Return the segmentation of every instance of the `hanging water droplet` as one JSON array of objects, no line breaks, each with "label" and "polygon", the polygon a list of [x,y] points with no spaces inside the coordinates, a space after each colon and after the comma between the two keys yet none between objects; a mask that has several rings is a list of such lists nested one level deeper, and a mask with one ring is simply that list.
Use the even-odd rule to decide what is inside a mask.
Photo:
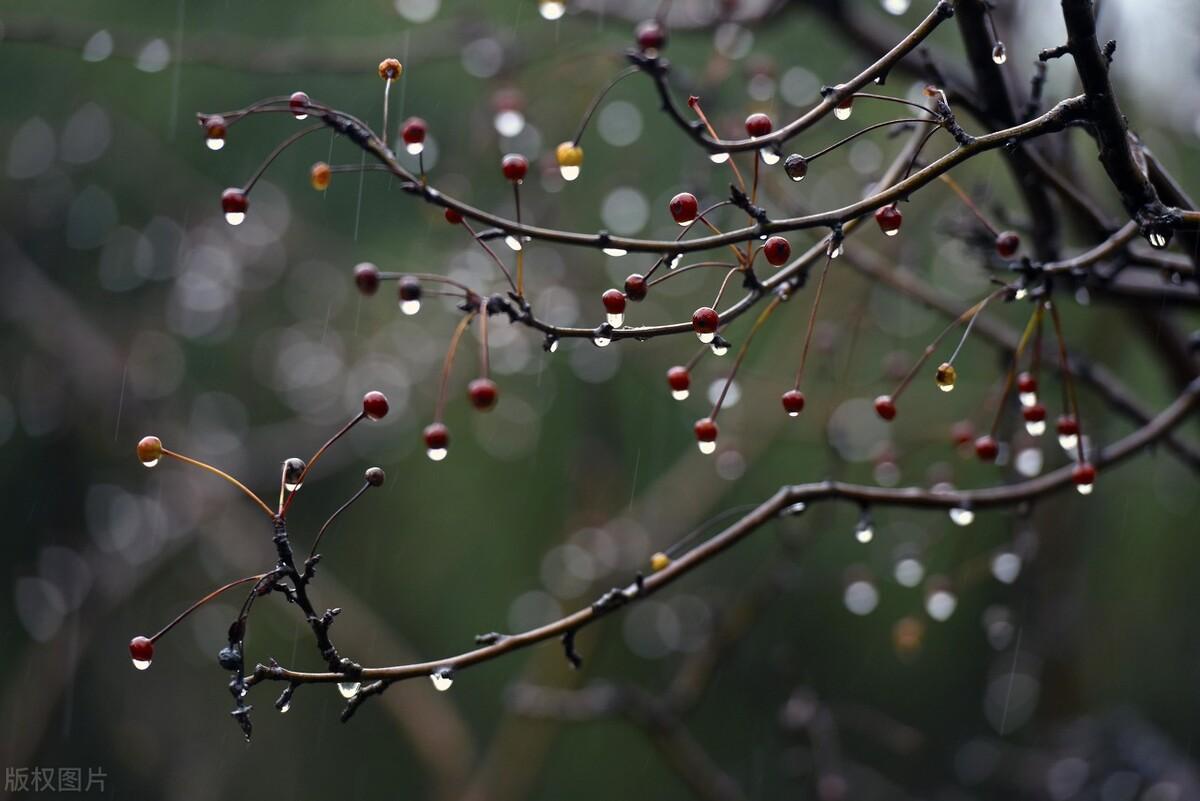
[{"label": "hanging water droplet", "polygon": [[830,258],[835,259],[841,256],[844,251],[844,243],[839,240],[835,244],[832,240],[828,248],[827,252]]},{"label": "hanging water droplet", "polygon": [[682,390],[672,390],[671,395],[674,400],[681,401],[686,400],[689,396],[689,390],[686,389]]},{"label": "hanging water droplet", "polygon": [[729,152],[720,152],[718,153],[714,153],[709,156],[710,161],[715,164],[722,164],[729,160],[730,156]]},{"label": "hanging water droplet", "polygon": [[1066,451],[1071,451],[1075,450],[1078,444],[1078,436],[1075,434],[1059,434],[1058,441],[1061,448]]},{"label": "hanging water droplet", "polygon": [[1032,406],[1037,403],[1037,396],[1036,392],[1019,392],[1018,397],[1020,404],[1024,407]]},{"label": "hanging water droplet", "polygon": [[448,668],[442,668],[430,674],[430,678],[433,685],[437,691],[442,692],[449,690],[453,683],[452,671]]},{"label": "hanging water droplet", "polygon": [[784,168],[786,173],[792,181],[797,182],[801,181],[806,176],[808,167],[807,159],[797,153],[788,156],[785,161]]},{"label": "hanging water droplet", "polygon": [[624,314],[620,313],[614,314],[609,312],[606,316],[608,324],[614,328],[619,328],[623,325],[624,319]]},{"label": "hanging water droplet", "polygon": [[283,466],[283,482],[285,490],[289,492],[294,492],[299,489],[301,485],[300,481],[302,476],[305,471],[305,464],[301,459],[292,457],[286,460]]},{"label": "hanging water droplet", "polygon": [[553,353],[557,351],[559,347],[559,340],[556,338],[549,342],[548,349],[547,347],[548,352]]},{"label": "hanging water droplet", "polygon": [[767,148],[762,148],[759,152],[760,157],[765,165],[771,166],[779,162],[781,157],[778,153],[771,149]]},{"label": "hanging water droplet", "polygon": [[882,5],[885,11],[893,15],[899,16],[907,12],[911,4],[911,0],[883,0]]},{"label": "hanging water droplet", "polygon": [[991,562],[991,572],[995,579],[1005,584],[1011,584],[1018,578],[1022,565],[1021,558],[1013,552],[1003,551],[995,555]]},{"label": "hanging water droplet", "polygon": [[282,714],[286,714],[290,710],[291,706],[291,701],[289,700],[279,707],[279,712]]},{"label": "hanging water droplet", "polygon": [[349,699],[355,696],[359,691],[361,685],[360,682],[342,682],[338,684],[338,690],[343,698]]},{"label": "hanging water droplet", "polygon": [[1026,430],[1031,436],[1038,437],[1044,435],[1046,428],[1046,424],[1045,420],[1030,420],[1025,423]]},{"label": "hanging water droplet", "polygon": [[852,101],[848,99],[834,108],[834,114],[837,119],[843,121],[850,118],[853,110]]},{"label": "hanging water droplet", "polygon": [[519,238],[513,235],[509,235],[505,237],[505,243],[512,251],[517,252],[521,251],[523,247]]},{"label": "hanging water droplet", "polygon": [[406,144],[405,149],[408,154],[415,156],[421,154],[423,151],[425,146],[423,142],[414,142]]},{"label": "hanging water droplet", "polygon": [[956,507],[949,510],[949,516],[952,522],[959,526],[968,526],[974,521],[975,515],[973,511],[967,508]]},{"label": "hanging water droplet", "polygon": [[560,19],[565,13],[566,4],[560,0],[540,0],[539,5],[539,13],[546,21],[554,21]]},{"label": "hanging water droplet", "polygon": [[729,348],[728,342],[722,339],[714,339],[711,345],[711,351],[713,355],[719,357],[724,355],[728,352]]},{"label": "hanging water droplet", "polygon": [[992,59],[995,64],[1000,65],[1006,63],[1007,57],[1006,48],[1003,42],[998,41],[994,46],[992,53]]},{"label": "hanging water droplet", "polygon": [[1076,484],[1077,491],[1082,495],[1088,495],[1092,493],[1094,488],[1094,484],[1089,483]]},{"label": "hanging water droplet", "polygon": [[618,258],[626,255],[627,251],[623,249],[610,247],[608,248],[603,248],[603,252],[610,257]]},{"label": "hanging water droplet", "polygon": [[857,527],[855,532],[855,536],[858,542],[865,544],[871,542],[874,537],[874,530],[872,525],[868,522],[860,522]]},{"label": "hanging water droplet", "polygon": [[669,260],[668,267],[670,270],[674,270],[678,266],[682,259],[682,254],[676,254]]},{"label": "hanging water droplet", "polygon": [[156,459],[140,462],[147,468],[152,468],[156,466],[160,461],[157,457]]},{"label": "hanging water droplet", "polygon": [[609,345],[612,340],[608,335],[601,333],[597,333],[593,335],[592,342],[596,347],[603,348]]},{"label": "hanging water droplet", "polygon": [[939,389],[944,392],[951,392],[955,387],[957,375],[956,370],[950,362],[943,362],[937,369],[935,375],[935,381]]},{"label": "hanging water droplet", "polygon": [[224,146],[226,140],[222,137],[210,137],[206,139],[206,144],[209,149],[213,151],[220,151]]},{"label": "hanging water droplet", "polygon": [[416,315],[419,311],[421,306],[421,301],[417,299],[413,299],[409,300],[402,300],[399,304],[402,313],[408,316]]},{"label": "hanging water droplet", "polygon": [[241,224],[244,220],[246,216],[244,212],[229,212],[225,214],[225,221],[230,225],[236,226]]},{"label": "hanging water droplet", "polygon": [[1028,295],[1028,290],[1022,286],[1021,288],[1017,289],[1014,295],[1015,300],[1021,300],[1025,299]]},{"label": "hanging water droplet", "polygon": [[1031,477],[1038,475],[1042,469],[1044,461],[1044,457],[1041,448],[1031,447],[1022,450],[1018,453],[1014,461],[1015,468],[1022,476]]},{"label": "hanging water droplet", "polygon": [[698,441],[698,445],[699,451],[703,454],[711,454],[715,452],[717,446],[715,441]]},{"label": "hanging water droplet", "polygon": [[138,670],[145,670],[149,668],[151,664],[151,660],[131,659],[132,663],[134,667]]},{"label": "hanging water droplet", "polygon": [[786,507],[781,511],[781,515],[786,516],[796,516],[803,513],[806,510],[807,506],[805,502],[796,502]]},{"label": "hanging water droplet", "polygon": [[1158,230],[1155,230],[1150,232],[1147,238],[1150,245],[1157,249],[1162,249],[1166,247],[1168,243],[1166,236]]},{"label": "hanging water droplet", "polygon": [[712,342],[715,337],[715,333],[711,332],[701,332],[697,334],[698,340],[703,344],[708,344]]},{"label": "hanging water droplet", "polygon": [[448,453],[448,449],[444,448],[429,448],[426,453],[429,459],[436,462],[444,460]]},{"label": "hanging water droplet", "polygon": [[577,166],[560,166],[560,174],[565,181],[573,181],[578,178],[581,172],[581,167]]}]

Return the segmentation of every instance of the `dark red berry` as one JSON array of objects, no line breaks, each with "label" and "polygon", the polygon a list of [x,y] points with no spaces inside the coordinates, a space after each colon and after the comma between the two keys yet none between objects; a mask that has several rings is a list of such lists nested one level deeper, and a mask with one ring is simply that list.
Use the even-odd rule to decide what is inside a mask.
[{"label": "dark red berry", "polygon": [[426,122],[422,118],[416,117],[410,117],[402,124],[401,133],[401,137],[406,144],[419,144],[424,142],[426,136],[427,126]]},{"label": "dark red berry", "polygon": [[364,474],[364,480],[370,485],[375,487],[382,486],[386,479],[385,471],[381,468],[376,466],[367,469]]},{"label": "dark red berry", "polygon": [[635,35],[638,46],[643,51],[659,51],[665,47],[667,40],[667,34],[665,29],[656,19],[648,19],[638,24],[635,30]]},{"label": "dark red berry", "polygon": [[519,154],[508,154],[502,158],[502,172],[505,178],[515,183],[521,182],[524,178],[527,172],[529,164],[527,158]]},{"label": "dark red berry", "polygon": [[1080,462],[1074,469],[1072,473],[1072,480],[1074,484],[1080,487],[1093,485],[1096,478],[1096,470],[1093,465],[1087,462]]},{"label": "dark red berry", "polygon": [[902,221],[902,214],[896,205],[888,205],[877,210],[875,214],[875,219],[881,229],[885,234],[890,236],[899,231]]},{"label": "dark red berry", "polygon": [[792,416],[798,415],[803,409],[805,404],[805,395],[797,389],[787,390],[782,396],[781,400],[783,407],[788,414]]},{"label": "dark red berry", "polygon": [[619,290],[614,288],[605,291],[602,296],[602,301],[605,308],[608,313],[613,315],[622,314],[626,307],[626,300],[625,295]]},{"label": "dark red berry", "polygon": [[754,113],[747,117],[745,123],[745,127],[749,136],[754,137],[758,137],[765,136],[771,133],[773,126],[771,119],[765,114],[761,113]]},{"label": "dark red berry", "polygon": [[354,278],[357,288],[363,295],[370,296],[377,292],[380,282],[380,273],[376,265],[368,262],[363,262],[356,266],[354,270]]},{"label": "dark red berry", "polygon": [[894,419],[896,415],[896,406],[892,398],[886,395],[882,395],[877,397],[874,402],[874,408],[879,417],[886,421],[890,421]]},{"label": "dark red berry", "polygon": [[983,435],[976,439],[974,445],[976,454],[982,461],[991,462],[997,458],[999,450],[998,444],[994,437],[990,435]]},{"label": "dark red berry", "polygon": [[720,323],[719,314],[713,309],[709,307],[701,307],[695,311],[692,317],[692,323],[694,331],[698,334],[710,334],[715,333]]},{"label": "dark red berry", "polygon": [[1077,420],[1073,416],[1065,415],[1058,418],[1057,423],[1057,430],[1059,435],[1064,436],[1077,436],[1079,433],[1079,425]]},{"label": "dark red berry", "polygon": [[1023,407],[1022,414],[1025,421],[1030,422],[1040,422],[1046,420],[1047,412],[1045,406],[1040,403],[1035,403],[1031,405]]},{"label": "dark red berry", "polygon": [[248,208],[248,199],[246,193],[239,188],[231,188],[226,189],[222,194],[221,202],[223,211],[227,214],[244,214]]},{"label": "dark red berry", "polygon": [[224,117],[220,115],[213,115],[206,118],[204,122],[204,129],[207,138],[223,140],[226,136],[227,132],[226,121]]},{"label": "dark red berry", "polygon": [[770,264],[777,267],[783,265],[789,260],[791,253],[790,243],[787,239],[781,236],[772,236],[766,240],[763,246],[763,252],[765,257]]},{"label": "dark red berry", "polygon": [[713,419],[708,417],[698,420],[694,425],[694,432],[698,441],[707,443],[716,441],[718,434],[718,429],[717,425]]},{"label": "dark red berry", "polygon": [[144,636],[136,636],[131,641],[129,645],[129,650],[131,658],[136,662],[148,663],[152,661],[154,653],[154,644],[150,639]]},{"label": "dark red berry", "polygon": [[451,224],[458,224],[462,223],[463,219],[462,215],[457,210],[450,208],[445,208],[444,215],[446,221]]},{"label": "dark red berry", "polygon": [[682,366],[673,366],[667,372],[667,381],[670,387],[673,391],[680,392],[687,391],[690,386],[690,374],[687,368]]},{"label": "dark red berry", "polygon": [[426,447],[431,450],[439,450],[448,448],[449,436],[449,431],[447,426],[443,423],[439,422],[429,424],[424,430],[423,436]]},{"label": "dark red berry", "polygon": [[1017,252],[1020,246],[1020,239],[1019,235],[1011,231],[1006,231],[1001,233],[996,237],[995,246],[997,253],[1003,258],[1012,258]]},{"label": "dark red berry", "polygon": [[403,276],[400,280],[398,286],[398,296],[401,301],[409,301],[420,300],[422,296],[422,288],[419,279],[412,276]]},{"label": "dark red berry", "polygon": [[692,193],[682,192],[672,198],[669,204],[669,210],[674,220],[681,225],[689,224],[696,219],[698,212],[698,201]]},{"label": "dark red berry", "polygon": [[305,118],[308,114],[307,108],[310,103],[310,98],[304,91],[297,91],[292,94],[289,99],[289,107],[295,115],[300,118]]},{"label": "dark red berry", "polygon": [[625,294],[629,300],[636,301],[641,301],[647,296],[647,282],[643,275],[634,273],[630,275],[626,278],[624,286],[625,290]]},{"label": "dark red berry", "polygon": [[1038,386],[1036,378],[1030,372],[1021,372],[1017,378],[1017,384],[1019,392],[1025,394],[1031,394],[1036,393]]},{"label": "dark red berry", "polygon": [[372,420],[379,420],[387,415],[389,408],[388,402],[386,397],[382,392],[373,390],[366,393],[363,398],[362,405],[364,415]]},{"label": "dark red berry", "polygon": [[475,408],[481,411],[488,411],[495,405],[498,395],[498,388],[494,381],[487,378],[478,378],[470,382],[468,389],[469,400]]}]

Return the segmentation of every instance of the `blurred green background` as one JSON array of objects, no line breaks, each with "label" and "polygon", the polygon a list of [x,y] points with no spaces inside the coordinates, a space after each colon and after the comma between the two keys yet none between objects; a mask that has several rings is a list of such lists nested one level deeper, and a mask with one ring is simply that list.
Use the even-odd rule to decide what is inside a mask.
[{"label": "blurred green background", "polygon": [[[426,164],[435,185],[481,207],[511,214],[512,196],[497,167],[502,153],[523,152],[535,163],[523,190],[522,218],[555,228],[672,237],[666,201],[683,188],[714,201],[730,182],[659,113],[651,84],[635,75],[610,92],[584,137],[584,173],[567,186],[554,174],[553,146],[572,135],[592,95],[623,66],[633,24],[654,6],[572,7],[560,22],[542,20],[535,2],[113,3],[11,0],[0,11],[0,159],[0,488],[6,592],[1,593],[4,769],[74,766],[105,771],[104,798],[503,798],[726,797],[686,757],[726,774],[747,798],[1187,798],[1199,705],[1197,478],[1165,451],[1143,455],[1102,476],[1094,497],[1060,494],[1027,510],[983,513],[966,529],[933,512],[875,509],[875,540],[855,542],[856,508],[824,504],[765,528],[714,563],[580,635],[583,671],[571,672],[554,643],[462,672],[446,694],[421,681],[398,684],[342,726],[334,687],[301,687],[286,718],[270,707],[279,686],[253,690],[255,741],[243,742],[215,656],[235,611],[233,596],[207,607],[161,641],[151,670],[134,672],[126,654],[130,636],[151,633],[210,588],[273,564],[269,525],[227,485],[173,462],[146,472],[132,452],[142,434],[229,470],[269,500],[282,458],[306,457],[378,387],[392,399],[387,420],[358,426],[306,483],[290,522],[299,549],[375,463],[389,479],[343,516],[325,542],[314,602],[346,609],[331,632],[344,655],[377,666],[465,651],[477,632],[523,629],[585,605],[692,530],[704,534],[782,485],[836,477],[869,483],[976,486],[1021,478],[1011,465],[1026,450],[1025,469],[1064,464],[1062,450],[1012,431],[1008,466],[984,466],[954,450],[949,429],[960,419],[989,426],[1004,368],[992,346],[975,337],[959,356],[960,389],[943,396],[923,372],[891,428],[869,410],[945,322],[940,316],[835,262],[807,374],[808,408],[797,421],[783,418],[777,397],[792,381],[810,300],[802,291],[758,337],[724,412],[717,456],[699,456],[690,429],[734,355],[701,361],[688,401],[671,401],[662,373],[695,353],[690,336],[597,348],[581,340],[547,354],[535,333],[492,318],[492,363],[502,400],[488,416],[469,409],[464,386],[479,370],[475,332],[468,334],[450,380],[451,456],[440,464],[424,458],[419,431],[432,417],[442,356],[458,313],[432,297],[415,318],[400,316],[389,285],[371,299],[354,291],[352,266],[449,274],[492,293],[504,288],[494,267],[466,235],[378,174],[338,174],[324,194],[307,185],[312,162],[359,163],[354,147],[320,132],[283,154],[253,191],[250,218],[236,229],[220,220],[220,190],[241,183],[297,122],[274,114],[238,122],[221,152],[206,150],[193,116],[300,90],[379,125],[382,96],[374,65],[392,55],[406,64],[392,97],[391,122],[419,113],[430,125]],[[670,52],[678,96],[696,91],[722,134],[737,135],[747,112],[767,110],[779,125],[870,60],[803,2],[762,23],[752,3],[717,21],[707,5],[677,2]],[[906,205],[903,235],[886,241],[873,226],[847,243],[926,280],[965,308],[988,291],[987,253],[961,237],[974,223],[945,187],[935,183]],[[1195,53],[1163,65],[1153,85],[1136,76],[1148,48],[1129,48],[1123,105],[1144,140],[1197,193]],[[1064,301],[1071,348],[1108,366],[1154,410],[1170,401],[1173,387],[1153,347],[1122,306],[1080,293]],[[558,324],[599,324],[599,293],[649,261],[531,244],[525,270],[535,311]],[[853,202],[903,143],[881,131],[821,161],[799,185],[772,169],[763,196],[776,215]],[[531,699],[563,698],[514,688],[577,688],[638,687],[659,703],[699,674],[706,677],[674,727],[648,728],[618,715],[590,721],[530,720]],[[319,658],[296,610],[271,597],[255,606],[246,658],[317,670]],[[1034,52],[1062,41],[1053,6],[1000,4],[1014,85],[1025,87]],[[955,174],[1003,226],[1029,230],[1002,157],[990,153]],[[629,308],[630,323],[680,321],[715,294],[716,274],[695,270]],[[796,139],[806,153],[894,110],[860,102],[850,123],[826,122]],[[1083,418],[1095,442],[1109,443],[1131,429],[1084,388]],[[1087,138],[1070,135],[1079,181],[1117,214]],[[897,18],[865,0],[854,11],[901,34],[928,10],[923,2]],[[497,119],[497,93],[520,92],[523,119]],[[1073,91],[1067,65],[1053,66],[1048,100]],[[961,50],[951,23],[932,39],[952,59]],[[1024,308],[991,308],[988,314],[1018,328]],[[1194,312],[1162,307],[1184,331],[1197,325]],[[884,91],[919,90],[897,74]],[[1109,27],[1132,5],[1112,2]],[[728,332],[736,347],[750,317]],[[1069,251],[1088,247],[1068,228]]]}]

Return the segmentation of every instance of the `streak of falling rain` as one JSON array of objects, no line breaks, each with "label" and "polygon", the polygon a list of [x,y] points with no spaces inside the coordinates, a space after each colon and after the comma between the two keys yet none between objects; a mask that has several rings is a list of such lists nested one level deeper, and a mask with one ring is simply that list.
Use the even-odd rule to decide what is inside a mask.
[{"label": "streak of falling rain", "polygon": [[640,459],[642,450],[639,445],[636,456],[634,469],[632,473],[629,503],[629,511],[632,513],[637,490],[637,483],[640,466]]},{"label": "streak of falling rain", "polygon": [[174,62],[171,91],[171,97],[169,105],[168,140],[173,141],[176,135],[178,124],[178,111],[181,80],[184,23],[185,15],[185,0],[178,0],[177,15],[177,27],[174,54]]},{"label": "streak of falling rain", "polygon": [[1023,631],[1023,627],[1019,627],[1017,633],[1017,637],[1014,649],[1013,661],[1011,669],[999,731],[1000,735],[1004,735],[1006,730],[1006,723],[1013,683],[1015,678],[1015,673]]},{"label": "streak of falling rain", "polygon": [[127,361],[123,368],[122,381],[119,396],[118,408],[116,416],[116,421],[114,427],[114,442],[118,440],[120,426],[123,410],[123,404],[127,381],[128,363]]},{"label": "streak of falling rain", "polygon": [[[356,243],[358,239],[359,229],[365,173],[365,167],[366,153],[363,152],[360,163],[359,180],[353,239]],[[386,141],[386,132],[384,135]]]}]

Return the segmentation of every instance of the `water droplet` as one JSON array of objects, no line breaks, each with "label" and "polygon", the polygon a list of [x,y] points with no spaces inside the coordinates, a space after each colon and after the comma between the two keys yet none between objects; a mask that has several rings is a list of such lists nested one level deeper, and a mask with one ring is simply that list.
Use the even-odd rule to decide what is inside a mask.
[{"label": "water droplet", "polygon": [[711,351],[714,355],[719,357],[725,355],[729,350],[729,344],[723,340],[714,340],[711,345]]},{"label": "water droplet", "polygon": [[997,42],[994,47],[992,53],[992,59],[995,64],[1000,65],[1006,63],[1007,59],[1006,47],[1003,42]]},{"label": "water droplet", "polygon": [[444,460],[448,454],[448,450],[445,448],[429,448],[427,451],[427,457],[431,460],[436,462]]},{"label": "water droplet", "polygon": [[858,542],[865,544],[871,542],[874,537],[874,530],[872,525],[868,523],[860,523],[856,529],[855,536]]},{"label": "water droplet", "polygon": [[1076,485],[1077,491],[1082,495],[1088,495],[1092,493],[1094,488],[1094,483],[1082,483]]},{"label": "water droplet", "polygon": [[712,454],[716,449],[716,441],[698,441],[698,448],[702,454]]},{"label": "water droplet", "polygon": [[712,342],[715,337],[715,333],[711,332],[705,333],[697,333],[698,340],[703,344],[708,344]]},{"label": "water droplet", "polygon": [[603,249],[603,252],[610,257],[618,258],[626,255],[627,251],[623,249],[610,247]]},{"label": "water droplet", "polygon": [[592,341],[595,346],[601,348],[608,346],[612,340],[608,335],[598,333],[593,336]]},{"label": "water droplet", "polygon": [[148,461],[143,461],[142,464],[147,468],[152,468],[156,466],[160,461],[160,459],[155,459]]},{"label": "water droplet", "polygon": [[1078,442],[1078,436],[1074,434],[1059,434],[1058,441],[1061,448],[1066,451],[1071,451],[1077,448]]},{"label": "water droplet", "polygon": [[512,251],[517,252],[522,251],[523,246],[519,238],[513,235],[509,235],[504,239],[505,243]]},{"label": "water droplet", "polygon": [[1018,472],[1025,477],[1032,477],[1037,475],[1041,472],[1044,462],[1044,457],[1041,448],[1031,447],[1021,450],[1017,455],[1014,463]]},{"label": "water droplet", "polygon": [[773,165],[779,162],[781,157],[777,152],[768,148],[762,148],[759,153],[763,163],[769,166]]},{"label": "water droplet", "polygon": [[338,690],[343,698],[349,699],[355,696],[358,692],[360,688],[360,682],[343,682],[338,684]]},{"label": "water droplet", "polygon": [[403,314],[410,316],[416,315],[419,311],[421,306],[420,300],[416,299],[404,300],[400,302],[400,308]]},{"label": "water droplet", "polygon": [[421,154],[423,151],[425,146],[423,142],[415,142],[406,144],[405,149],[408,154],[415,156]]},{"label": "water droplet", "polygon": [[615,314],[609,313],[606,317],[608,324],[614,328],[620,328],[624,322],[624,313],[619,313]]},{"label": "water droplet", "polygon": [[717,153],[714,153],[709,156],[710,161],[715,164],[722,164],[728,161],[730,157],[729,153],[725,152],[721,152]]},{"label": "water droplet", "polygon": [[1025,299],[1028,295],[1028,290],[1023,287],[1017,290],[1014,294],[1014,298],[1017,300],[1021,300]]},{"label": "water droplet", "polygon": [[581,168],[578,166],[560,166],[560,172],[563,179],[567,181],[572,181],[578,178],[581,172]]},{"label": "water droplet", "polygon": [[939,389],[944,392],[951,392],[955,388],[957,376],[956,369],[948,362],[943,362],[937,369],[935,375],[935,382]]},{"label": "water droplet", "polygon": [[671,395],[674,400],[681,401],[686,400],[689,396],[689,390],[672,390]]},{"label": "water droplet", "polygon": [[132,663],[134,667],[138,670],[145,670],[149,668],[151,664],[151,660],[146,660],[132,659]]},{"label": "water droplet", "polygon": [[792,154],[785,161],[784,168],[786,173],[792,181],[797,182],[801,181],[807,175],[808,164],[806,159],[801,154]]},{"label": "water droplet", "polygon": [[829,256],[833,259],[840,257],[844,251],[844,242],[839,241],[835,244],[831,241],[830,245],[827,250]]},{"label": "water droplet", "polygon": [[835,117],[839,120],[845,120],[849,119],[852,113],[852,106],[846,105],[848,106],[839,106],[835,107],[834,112]]},{"label": "water droplet", "polygon": [[907,12],[911,4],[911,0],[883,0],[882,5],[885,11],[893,15],[899,16]]},{"label": "water droplet", "polygon": [[1027,431],[1031,436],[1038,437],[1044,435],[1046,428],[1046,424],[1045,420],[1040,420],[1036,421],[1026,421],[1025,426]]},{"label": "water droplet", "polygon": [[220,151],[224,146],[226,140],[222,137],[210,137],[205,140],[208,148],[213,151]]},{"label": "water droplet", "polygon": [[442,668],[430,674],[431,681],[436,691],[443,692],[449,690],[453,683],[452,671],[448,668]]},{"label": "water droplet", "polygon": [[678,266],[682,259],[682,254],[676,254],[669,260],[668,267],[670,270],[674,270]]},{"label": "water droplet", "polygon": [[884,231],[886,237],[896,237],[899,233],[899,229],[893,229]]},{"label": "water droplet", "polygon": [[957,597],[949,591],[944,589],[935,591],[926,598],[926,610],[930,617],[936,621],[942,622],[950,618],[957,607]]},{"label": "water droplet", "polygon": [[1032,406],[1037,403],[1037,396],[1036,392],[1020,392],[1018,395],[1019,402],[1024,407]]},{"label": "water droplet", "polygon": [[565,13],[566,4],[560,0],[540,0],[539,5],[539,12],[543,19],[550,21],[554,21],[560,19]]},{"label": "water droplet", "polygon": [[553,353],[557,351],[559,347],[559,341],[557,338],[552,340],[549,344],[548,348],[548,352]]},{"label": "water droplet", "polygon": [[244,220],[246,216],[244,212],[230,212],[225,214],[225,220],[230,225],[236,226],[241,224]]},{"label": "water droplet", "polygon": [[1011,584],[1018,578],[1022,565],[1021,558],[1013,552],[1003,551],[995,555],[991,562],[991,572],[995,579],[1005,584]]},{"label": "water droplet", "polygon": [[1164,249],[1168,244],[1166,236],[1157,230],[1150,233],[1147,238],[1150,245],[1157,249]]},{"label": "water droplet", "polygon": [[289,699],[284,705],[279,708],[279,712],[282,714],[286,714],[290,710],[291,706],[291,702]]},{"label": "water droplet", "polygon": [[975,515],[973,511],[966,508],[955,507],[949,510],[949,516],[952,522],[960,526],[968,526],[974,521]]},{"label": "water droplet", "polygon": [[784,508],[780,513],[784,516],[795,516],[803,513],[807,507],[805,502],[796,502]]}]

